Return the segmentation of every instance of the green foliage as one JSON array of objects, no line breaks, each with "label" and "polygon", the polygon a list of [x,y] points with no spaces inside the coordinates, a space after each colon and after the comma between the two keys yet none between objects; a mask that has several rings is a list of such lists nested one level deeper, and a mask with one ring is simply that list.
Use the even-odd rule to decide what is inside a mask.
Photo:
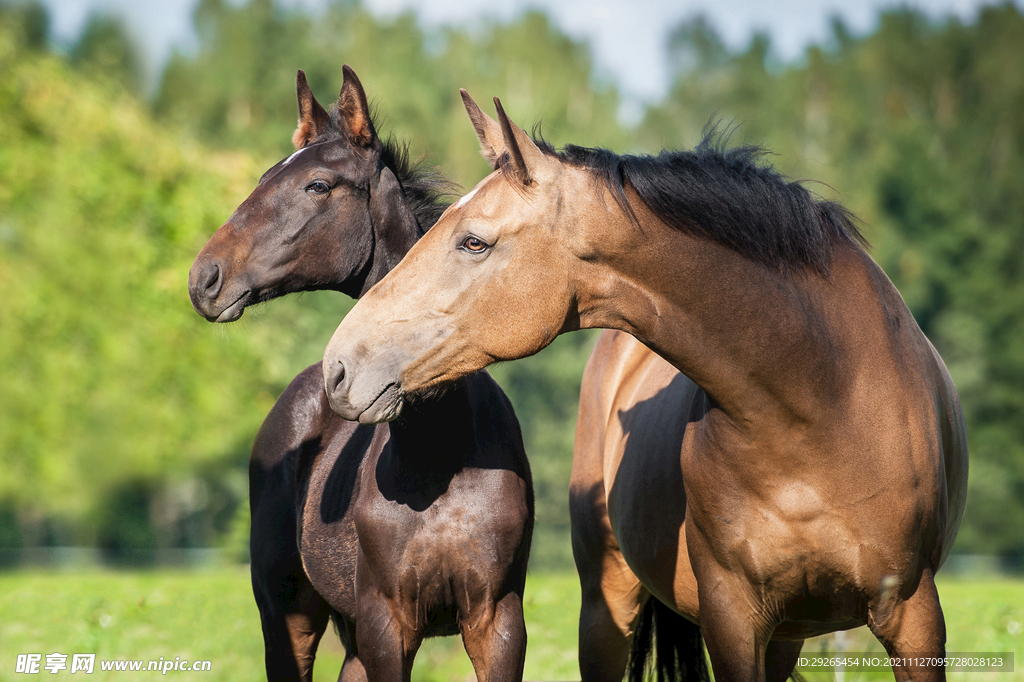
[{"label": "green foliage", "polygon": [[35,51],[42,51],[46,49],[49,36],[49,29],[50,23],[49,16],[45,8],[39,0],[32,0],[28,2],[12,4],[0,2],[0,25],[4,25],[8,40],[7,49],[14,47]]},{"label": "green foliage", "polygon": [[[191,310],[185,288],[189,264],[207,237],[242,199],[258,170],[247,157],[236,154],[209,154],[152,123],[144,108],[121,91],[88,83],[54,57],[21,51],[10,31],[0,29],[0,288],[5,292],[0,304],[0,419],[0,501],[16,504],[27,542],[93,543],[107,520],[131,494],[116,491],[148,485],[156,491],[209,475],[215,469],[243,465],[245,449],[271,399],[262,376],[264,363],[246,339],[216,333]],[[125,538],[106,538],[116,544],[149,535],[126,530]],[[137,516],[158,524],[155,509],[143,509]],[[180,515],[168,514],[167,523],[176,523]]]},{"label": "green foliage", "polygon": [[[46,53],[49,20],[39,3],[13,5],[0,2],[0,337],[0,546],[88,543],[112,552],[224,542],[237,557],[245,554],[246,451],[272,400],[302,368],[316,361],[350,301],[325,291],[260,306],[231,327],[210,326],[190,310],[184,284],[190,261],[272,162],[288,153],[296,114],[294,74],[301,67],[325,105],[337,97],[343,62],[355,67],[378,111],[380,132],[396,134],[468,188],[487,172],[456,91],[464,86],[487,111],[498,94],[515,120],[528,127],[539,120],[552,143],[655,150],[693,146],[711,117],[737,141],[762,144],[775,152],[775,165],[795,178],[816,178],[819,193],[837,196],[860,216],[874,253],[946,359],[964,402],[972,455],[969,501],[958,548],[1024,557],[1024,229],[1024,80],[1024,18],[1013,4],[984,9],[975,23],[932,23],[914,11],[888,12],[872,35],[855,37],[838,21],[828,45],[811,47],[799,65],[778,64],[765,35],[733,54],[704,20],[685,23],[672,33],[669,56],[677,71],[671,93],[631,132],[618,125],[618,93],[595,79],[588,48],[560,33],[543,14],[529,11],[511,22],[424,32],[413,13],[378,20],[356,2],[333,1],[318,16],[266,0],[201,0],[194,17],[200,43],[194,55],[174,54],[149,111],[130,95],[138,71],[129,40],[118,25],[94,16],[66,61]],[[524,429],[537,491],[536,567],[567,564],[567,485],[580,377],[595,332],[562,337],[540,355],[492,369],[512,399]]]},{"label": "green foliage", "polygon": [[540,120],[559,143],[582,140],[613,147],[625,140],[616,119],[618,96],[612,87],[595,85],[588,49],[559,32],[542,13],[528,12],[509,25],[487,24],[478,31],[447,29],[442,34],[425,35],[412,14],[402,14],[392,20],[378,20],[356,3],[333,3],[315,20],[302,11],[282,9],[265,0],[238,5],[221,0],[202,0],[194,16],[200,44],[196,56],[174,55],[166,68],[154,106],[159,117],[190,130],[212,145],[250,149],[274,158],[288,154],[296,117],[295,74],[301,68],[325,106],[335,101],[340,85],[341,64],[348,63],[355,69],[385,123],[381,128],[408,139],[414,152],[431,155],[431,161],[443,166],[458,181],[470,187],[488,170],[468,129],[458,88],[466,88],[487,109],[494,94],[503,97],[515,119],[527,125]]},{"label": "green foliage", "polygon": [[80,37],[72,47],[69,54],[70,62],[94,78],[101,77],[112,78],[128,90],[134,92],[138,92],[141,79],[141,65],[138,52],[122,22],[111,16],[100,14],[93,14],[89,19]]}]

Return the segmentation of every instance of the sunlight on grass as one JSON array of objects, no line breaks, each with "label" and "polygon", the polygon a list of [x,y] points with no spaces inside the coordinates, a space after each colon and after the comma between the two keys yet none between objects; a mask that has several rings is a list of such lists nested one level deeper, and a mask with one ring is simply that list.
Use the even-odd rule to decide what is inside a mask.
[{"label": "sunlight on grass", "polygon": [[[26,679],[13,672],[18,653],[54,653],[96,653],[97,665],[91,680],[125,679],[126,673],[100,671],[99,659],[168,660],[211,660],[213,670],[203,673],[172,672],[167,675],[179,680],[242,681],[264,679],[262,635],[246,567],[236,567],[199,572],[180,571],[39,573],[19,572],[0,574],[0,682]],[[1010,651],[1018,655],[1024,648],[1024,579],[995,578],[983,580],[942,580],[939,585],[947,622],[949,651],[976,652]],[[574,573],[530,574],[525,601],[529,639],[525,678],[529,680],[579,680],[576,651],[579,586]],[[459,682],[476,679],[459,637],[428,640],[417,657],[413,679],[419,682]],[[344,653],[334,632],[327,632],[318,653],[315,678],[319,682],[336,681]],[[1015,673],[950,673],[950,679],[998,682],[1024,679],[1021,660],[1015,660]],[[845,651],[882,651],[864,627],[844,634]],[[891,673],[847,673],[843,682],[892,679]],[[836,642],[830,637],[808,641],[806,653],[836,649]],[[805,673],[809,682],[833,680],[834,673]],[[53,675],[42,670],[47,679],[77,679],[66,671]]]}]

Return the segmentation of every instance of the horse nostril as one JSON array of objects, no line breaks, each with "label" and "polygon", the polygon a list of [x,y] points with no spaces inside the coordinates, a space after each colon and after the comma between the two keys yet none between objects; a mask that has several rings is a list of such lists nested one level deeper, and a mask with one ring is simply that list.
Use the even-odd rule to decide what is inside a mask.
[{"label": "horse nostril", "polygon": [[222,269],[219,263],[214,262],[206,265],[200,275],[199,283],[201,291],[207,296],[211,298],[215,297],[219,293],[223,283]]},{"label": "horse nostril", "polygon": [[339,360],[336,362],[330,363],[325,374],[325,389],[328,396],[333,396],[335,392],[343,383],[346,375],[346,371],[344,363]]}]

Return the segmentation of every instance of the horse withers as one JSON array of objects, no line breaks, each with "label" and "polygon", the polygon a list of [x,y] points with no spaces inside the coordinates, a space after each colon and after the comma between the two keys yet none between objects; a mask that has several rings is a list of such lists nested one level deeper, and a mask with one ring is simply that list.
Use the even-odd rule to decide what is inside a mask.
[{"label": "horse withers", "polygon": [[655,482],[644,471],[607,462],[589,477],[595,485],[577,490],[607,507],[608,533],[642,587],[675,613],[699,624],[717,680],[766,680],[767,659],[808,637],[867,624],[892,657],[897,680],[942,680],[945,627],[934,576],[951,550],[963,514],[967,477],[966,434],[958,397],[947,370],[890,281],[864,250],[848,213],[757,163],[756,149],[724,149],[708,138],[695,151],[636,157],[570,146],[560,153],[529,138],[498,108],[497,122],[464,96],[475,130],[496,171],[480,182],[467,200],[451,208],[398,266],[354,306],[325,349],[323,371],[332,409],[365,422],[389,418],[407,399],[495,362],[534,354],[560,333],[589,326],[627,331],[682,373],[679,412],[685,423],[631,422],[629,404],[614,413],[630,439],[636,428],[682,428],[679,451],[660,451]]},{"label": "horse withers", "polygon": [[[391,424],[367,426],[344,420],[329,409],[319,363],[304,370],[283,393],[261,426],[251,453],[250,476],[252,583],[262,622],[269,680],[310,680],[316,648],[332,615],[346,650],[340,680],[408,680],[415,653],[425,637],[460,634],[480,680],[521,680],[526,646],[522,601],[533,520],[533,489],[519,426],[507,397],[485,372],[470,374],[450,391],[409,405]],[[295,291],[332,289],[358,297],[379,281],[438,218],[451,185],[437,174],[409,164],[404,147],[377,137],[360,80],[347,65],[338,103],[328,112],[316,101],[301,70],[296,78],[300,116],[293,142],[298,150],[266,172],[253,192],[203,248],[190,271],[190,293],[195,309],[210,321],[238,320],[247,306]]]}]

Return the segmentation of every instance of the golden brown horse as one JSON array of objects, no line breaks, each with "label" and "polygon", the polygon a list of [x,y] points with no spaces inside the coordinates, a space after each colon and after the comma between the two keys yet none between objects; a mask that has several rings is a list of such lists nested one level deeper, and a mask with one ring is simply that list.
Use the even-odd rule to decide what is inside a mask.
[{"label": "golden brown horse", "polygon": [[[621,468],[606,498],[613,531],[649,543],[631,568],[660,602],[700,624],[717,680],[765,680],[768,646],[866,624],[893,656],[896,679],[943,680],[943,666],[906,664],[904,656],[944,653],[945,627],[934,576],[951,549],[962,516],[967,480],[966,435],[957,395],[945,367],[888,278],[864,251],[847,212],[758,164],[751,148],[723,150],[706,141],[695,150],[643,158],[569,146],[560,154],[533,141],[506,117],[496,99],[499,121],[486,117],[466,95],[466,105],[485,153],[497,169],[447,212],[396,268],[360,300],[336,331],[324,355],[325,385],[333,410],[370,423],[399,414],[407,396],[450,382],[493,362],[532,355],[561,333],[583,327],[615,328],[632,334],[694,382],[678,411],[686,421],[679,452],[662,469],[677,480],[671,491],[645,477],[624,478]],[[692,567],[699,609],[694,610],[691,584],[676,581],[686,557]],[[633,491],[620,518],[616,487]]]}]

